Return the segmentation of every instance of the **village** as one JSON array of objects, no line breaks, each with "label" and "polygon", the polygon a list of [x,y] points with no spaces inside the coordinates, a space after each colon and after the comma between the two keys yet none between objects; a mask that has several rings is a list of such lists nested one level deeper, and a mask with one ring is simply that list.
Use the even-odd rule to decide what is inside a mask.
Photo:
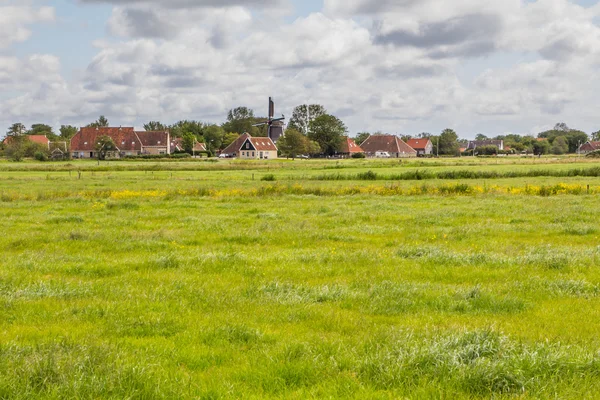
[{"label": "village", "polygon": [[[69,141],[53,141],[45,135],[23,135],[22,139],[46,151],[51,160],[78,159],[119,159],[143,156],[154,156],[158,158],[179,154],[188,154],[194,157],[208,157],[213,155],[220,158],[230,158],[268,160],[291,156],[290,151],[283,151],[277,146],[281,141],[285,141],[285,135],[277,137],[254,137],[247,132],[240,135],[229,144],[211,154],[208,150],[206,144],[195,139],[191,148],[187,148],[183,138],[171,136],[170,130],[152,131],[136,131],[134,127],[81,127]],[[371,134],[359,144],[354,137],[342,136],[339,148],[327,158],[407,158],[440,156],[435,143],[429,138],[412,138],[405,140],[399,136],[388,134]],[[468,156],[481,155],[497,155],[526,154],[526,152],[516,152],[504,144],[503,140],[473,140],[459,148],[458,155]],[[577,147],[576,154],[585,155],[600,150],[600,141],[588,141]],[[7,148],[16,141],[16,137],[10,136],[3,141],[3,146]],[[298,154],[301,158],[324,157],[324,154],[303,154]],[[537,139],[542,142],[548,139]]]}]

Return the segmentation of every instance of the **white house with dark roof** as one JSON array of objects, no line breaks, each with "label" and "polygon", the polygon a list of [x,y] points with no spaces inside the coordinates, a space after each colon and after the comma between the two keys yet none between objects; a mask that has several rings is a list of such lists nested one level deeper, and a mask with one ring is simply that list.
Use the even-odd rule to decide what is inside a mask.
[{"label": "white house with dark roof", "polygon": [[271,138],[263,137],[247,137],[239,149],[238,153],[240,159],[278,159],[278,150],[275,144]]}]

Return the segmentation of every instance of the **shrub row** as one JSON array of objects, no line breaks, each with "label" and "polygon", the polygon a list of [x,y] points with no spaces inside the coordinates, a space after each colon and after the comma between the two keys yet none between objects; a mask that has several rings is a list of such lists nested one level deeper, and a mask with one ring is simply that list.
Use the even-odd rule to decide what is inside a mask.
[{"label": "shrub row", "polygon": [[517,171],[491,171],[459,170],[437,171],[419,170],[409,171],[398,174],[381,174],[371,171],[355,174],[323,174],[308,178],[311,180],[324,181],[336,181],[361,180],[365,181],[386,180],[395,180],[399,181],[408,180],[431,180],[435,179],[446,180],[469,179],[497,179],[510,178],[533,177],[600,177],[600,167],[563,170],[540,169]]}]

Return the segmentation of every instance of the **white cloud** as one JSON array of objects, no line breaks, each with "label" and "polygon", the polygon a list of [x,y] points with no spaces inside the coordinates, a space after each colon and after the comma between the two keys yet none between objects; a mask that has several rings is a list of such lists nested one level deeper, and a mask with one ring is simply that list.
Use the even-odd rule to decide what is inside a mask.
[{"label": "white cloud", "polygon": [[7,6],[0,3],[0,49],[5,48],[14,43],[22,42],[28,39],[31,35],[30,25],[41,22],[52,22],[55,18],[54,7],[46,7],[36,8],[29,6],[23,6],[11,5],[12,3],[6,2]]},{"label": "white cloud", "polygon": [[[278,111],[290,115],[293,106],[306,102],[319,102],[341,117],[354,132],[365,129],[402,133],[417,133],[424,130],[437,131],[451,125],[463,135],[509,131],[524,132],[562,120],[585,129],[592,129],[595,122],[596,93],[600,88],[597,71],[600,58],[600,28],[594,23],[600,7],[584,8],[565,0],[540,0],[536,2],[461,0],[454,1],[432,0],[326,0],[324,10],[290,22],[277,13],[265,15],[265,6],[274,5],[284,10],[288,1],[173,2],[115,1],[112,15],[107,23],[112,38],[96,41],[97,53],[82,76],[67,83],[60,75],[60,60],[44,57],[21,59],[6,57],[0,61],[0,88],[15,95],[0,102],[3,113],[12,121],[31,119],[31,109],[39,118],[83,125],[103,113],[119,124],[138,124],[154,118],[170,123],[177,119],[190,118],[221,122],[229,108],[243,104],[255,108],[257,115],[266,113],[266,96],[276,96]],[[478,67],[464,67],[476,59]]]}]

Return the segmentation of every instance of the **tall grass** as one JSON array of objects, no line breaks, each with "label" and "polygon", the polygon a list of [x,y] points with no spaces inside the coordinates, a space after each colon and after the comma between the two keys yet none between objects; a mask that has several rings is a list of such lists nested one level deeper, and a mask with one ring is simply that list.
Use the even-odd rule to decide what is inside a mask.
[{"label": "tall grass", "polygon": [[397,174],[382,174],[371,171],[355,174],[323,174],[310,177],[311,180],[326,181],[378,180],[395,181],[426,180],[458,180],[462,179],[469,180],[484,180],[516,178],[559,177],[600,177],[600,167],[590,167],[592,168],[560,169],[539,169],[504,171],[498,171],[494,170],[490,171],[474,170],[451,170],[433,171],[425,169],[417,169]]}]

